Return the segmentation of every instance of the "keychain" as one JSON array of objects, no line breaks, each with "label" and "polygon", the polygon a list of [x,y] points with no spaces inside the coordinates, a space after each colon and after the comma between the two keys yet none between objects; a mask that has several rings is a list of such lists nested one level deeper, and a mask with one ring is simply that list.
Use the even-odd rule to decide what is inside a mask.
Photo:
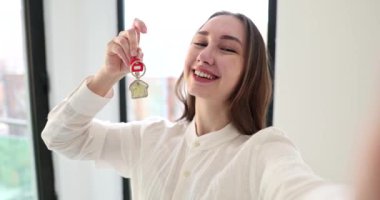
[{"label": "keychain", "polygon": [[132,75],[136,78],[129,86],[129,90],[131,91],[131,95],[132,99],[134,99],[143,98],[148,96],[148,89],[149,85],[145,82],[139,79],[145,74],[146,69],[145,64],[137,57],[132,57],[130,63],[130,71]]}]

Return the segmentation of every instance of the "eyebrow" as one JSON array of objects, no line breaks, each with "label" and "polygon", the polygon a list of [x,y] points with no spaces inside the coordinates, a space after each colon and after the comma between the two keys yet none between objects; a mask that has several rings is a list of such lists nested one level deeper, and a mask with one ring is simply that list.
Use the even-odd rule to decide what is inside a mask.
[{"label": "eyebrow", "polygon": [[[236,37],[229,35],[222,35],[221,38],[222,39],[235,41],[239,43],[241,46],[242,44],[242,42]],[[208,31],[198,31],[198,34],[206,36],[210,34],[209,33]]]}]

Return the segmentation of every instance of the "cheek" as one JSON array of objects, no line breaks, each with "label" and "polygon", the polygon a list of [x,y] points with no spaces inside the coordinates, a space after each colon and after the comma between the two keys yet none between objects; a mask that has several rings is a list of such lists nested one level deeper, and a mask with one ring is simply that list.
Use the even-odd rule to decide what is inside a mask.
[{"label": "cheek", "polygon": [[[227,61],[225,62],[230,64],[224,69],[228,71],[226,72],[231,75],[229,76],[232,78],[236,78],[238,79],[243,72],[244,74],[244,68],[243,63],[241,59],[235,59],[235,60],[228,62]],[[232,66],[234,67],[229,67]]]},{"label": "cheek", "polygon": [[247,73],[245,71],[244,61],[241,57],[241,59],[239,59],[238,63],[240,63],[236,66],[238,66],[235,70],[236,75],[239,80],[240,78],[241,77],[243,73]]},{"label": "cheek", "polygon": [[229,81],[232,86],[232,87],[236,87],[237,84],[241,78],[243,74],[244,73],[245,73],[243,69],[243,66],[240,67],[232,68],[231,68],[225,73],[229,74]]}]

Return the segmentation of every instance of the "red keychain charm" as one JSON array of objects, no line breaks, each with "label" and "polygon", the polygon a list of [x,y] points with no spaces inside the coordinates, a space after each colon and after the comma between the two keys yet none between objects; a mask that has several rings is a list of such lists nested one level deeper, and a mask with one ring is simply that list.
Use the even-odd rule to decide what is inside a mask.
[{"label": "red keychain charm", "polygon": [[131,92],[131,97],[134,99],[143,98],[148,96],[148,90],[147,90],[149,86],[148,84],[140,79],[145,73],[146,70],[145,65],[141,60],[140,58],[136,57],[131,57],[130,64],[130,70],[131,74],[137,79],[130,84],[129,89]]},{"label": "red keychain charm", "polygon": [[143,62],[141,62],[141,60],[137,57],[132,57],[130,61],[131,71],[132,72],[141,72],[143,71],[145,66]]}]

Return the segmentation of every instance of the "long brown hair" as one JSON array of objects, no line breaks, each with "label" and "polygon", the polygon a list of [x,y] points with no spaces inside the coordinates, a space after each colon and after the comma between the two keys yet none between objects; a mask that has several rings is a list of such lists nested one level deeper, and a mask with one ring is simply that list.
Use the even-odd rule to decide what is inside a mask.
[{"label": "long brown hair", "polygon": [[[241,21],[245,28],[246,34],[246,42],[244,55],[245,59],[244,64],[245,66],[239,82],[229,98],[230,106],[229,116],[232,124],[239,130],[241,134],[248,135],[252,135],[258,131],[266,127],[266,123],[267,113],[272,94],[272,84],[265,43],[259,31],[254,23],[249,18],[242,14],[238,13],[233,13],[226,11],[222,11],[212,14],[206,22],[217,16],[224,15],[234,16]],[[195,97],[187,93],[185,87],[184,74],[182,73],[177,82],[175,91],[178,98],[184,105],[184,111],[182,115],[179,119],[185,119],[188,121],[192,121],[195,114]]]}]

